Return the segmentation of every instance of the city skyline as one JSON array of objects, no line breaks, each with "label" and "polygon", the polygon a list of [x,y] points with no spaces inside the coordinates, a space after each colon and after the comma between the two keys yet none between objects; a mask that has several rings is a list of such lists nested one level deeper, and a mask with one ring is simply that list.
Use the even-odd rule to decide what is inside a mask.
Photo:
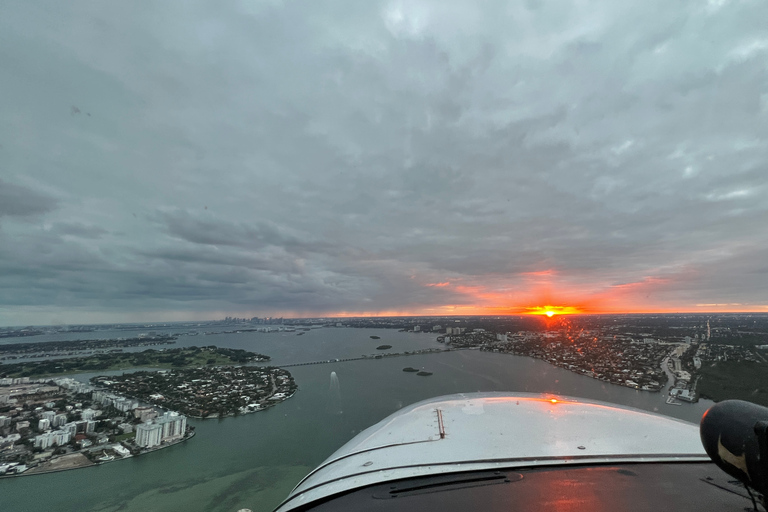
[{"label": "city skyline", "polygon": [[542,1],[471,3],[338,0],[320,3],[159,4],[140,11],[129,5],[16,3],[6,7],[0,21],[0,88],[0,209],[0,326],[206,320],[230,315],[302,317],[522,314],[555,308],[564,313],[768,312],[768,171],[767,5],[759,1],[660,2],[579,2],[565,6]]}]

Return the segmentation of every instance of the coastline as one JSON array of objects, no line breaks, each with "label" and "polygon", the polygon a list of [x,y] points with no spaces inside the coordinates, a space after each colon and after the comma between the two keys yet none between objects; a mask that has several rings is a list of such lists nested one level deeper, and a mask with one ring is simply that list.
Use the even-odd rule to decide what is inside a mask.
[{"label": "coastline", "polygon": [[[160,450],[168,448],[184,442],[190,439],[196,435],[195,429],[190,429],[186,435],[179,439],[163,445],[147,449],[137,454],[130,454],[123,457],[117,458],[111,460],[95,462],[88,460],[89,464],[84,464],[72,467],[58,468],[36,471],[40,466],[35,467],[18,474],[6,475],[0,476],[0,479],[6,479],[29,476],[43,475],[100,466],[106,464],[137,457]],[[63,455],[45,462],[44,464],[51,464],[56,460],[77,455],[86,456],[79,452],[75,454],[69,454]],[[111,443],[111,446],[120,443]],[[105,450],[110,448],[104,447]]]}]

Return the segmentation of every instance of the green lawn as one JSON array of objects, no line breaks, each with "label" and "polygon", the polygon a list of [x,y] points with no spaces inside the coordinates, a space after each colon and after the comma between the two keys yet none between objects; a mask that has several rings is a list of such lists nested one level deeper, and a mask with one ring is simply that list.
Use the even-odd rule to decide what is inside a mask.
[{"label": "green lawn", "polygon": [[116,436],[115,437],[115,442],[119,442],[127,440],[132,438],[135,437],[135,432],[130,432],[132,433],[127,433]]}]

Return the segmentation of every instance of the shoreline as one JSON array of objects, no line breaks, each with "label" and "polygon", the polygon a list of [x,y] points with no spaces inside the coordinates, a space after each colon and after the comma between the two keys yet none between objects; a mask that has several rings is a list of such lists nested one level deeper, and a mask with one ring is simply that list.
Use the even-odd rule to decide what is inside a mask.
[{"label": "shoreline", "polygon": [[[43,470],[41,471],[34,471],[37,467],[29,469],[19,474],[5,475],[0,476],[0,480],[28,476],[44,475],[49,474],[95,467],[136,457],[138,457],[177,445],[195,437],[196,431],[192,428],[188,434],[181,438],[170,443],[156,447],[151,448],[137,454],[132,454],[111,460],[95,462],[89,460],[89,464],[72,467]],[[78,451],[76,454],[66,454],[45,462],[50,463],[55,460],[74,455],[79,454],[84,457],[86,456]],[[113,445],[118,443],[110,443]]]},{"label": "shoreline", "polygon": [[[231,417],[235,417],[265,411],[275,406],[280,404],[286,400],[294,396],[294,395],[298,390],[298,388],[291,393],[280,400],[258,409],[251,410],[244,412],[233,413],[229,413],[223,416],[197,416],[189,414],[184,414],[189,418],[193,418],[198,420],[202,420],[221,419]],[[155,407],[163,408],[162,406],[151,403],[149,404]]]}]

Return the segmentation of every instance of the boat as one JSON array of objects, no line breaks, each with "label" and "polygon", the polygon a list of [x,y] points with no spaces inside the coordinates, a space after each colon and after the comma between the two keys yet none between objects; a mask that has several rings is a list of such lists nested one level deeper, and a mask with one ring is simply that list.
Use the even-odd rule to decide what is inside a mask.
[{"label": "boat", "polygon": [[419,372],[415,374],[418,376],[430,376],[434,373],[431,372],[422,370],[423,371],[417,371]]},{"label": "boat", "polygon": [[105,453],[107,452],[103,452],[102,456],[98,457],[96,461],[103,462],[109,462],[114,460],[115,459],[114,455],[109,455]]},{"label": "boat", "polygon": [[410,367],[406,367],[401,371],[406,372],[418,372],[420,371],[416,368]]}]

